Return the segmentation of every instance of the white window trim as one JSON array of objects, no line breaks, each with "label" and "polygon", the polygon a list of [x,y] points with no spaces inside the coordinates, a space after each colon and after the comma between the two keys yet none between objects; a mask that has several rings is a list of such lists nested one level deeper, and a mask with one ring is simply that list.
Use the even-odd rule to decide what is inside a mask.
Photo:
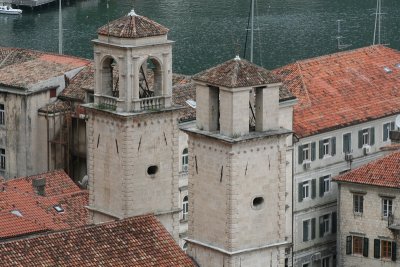
[{"label": "white window trim", "polygon": [[[187,201],[183,200],[187,197],[188,199],[188,195],[185,195],[182,199],[182,220],[184,220],[184,221],[188,219],[188,207],[189,209],[188,204],[189,204],[187,199]],[[186,207],[186,211],[185,209]]]},{"label": "white window trim", "polygon": [[385,215],[385,208],[384,208],[385,206],[384,201],[386,200],[391,202],[390,207],[390,212],[392,215],[393,211],[393,199],[389,198],[382,197],[382,217],[387,219],[389,216],[389,205],[388,208],[388,214]]},{"label": "white window trim", "polygon": [[[356,215],[362,215],[364,212],[364,196],[365,195],[361,194],[354,193],[352,194],[353,196],[353,213]],[[361,211],[363,212],[354,210],[356,209],[355,202],[355,196],[362,198],[363,199],[362,203],[363,201],[362,207],[363,205],[362,209],[363,211]],[[358,209],[359,210],[360,210],[360,203]]]},{"label": "white window trim", "polygon": [[[327,158],[332,157],[332,137],[326,137],[328,138],[324,138],[322,139],[323,143],[322,141],[324,147],[324,151],[323,159]],[[327,143],[328,149],[327,153],[324,153],[326,152],[325,149],[325,141],[329,142]]]},{"label": "white window trim", "polygon": [[[302,144],[303,150],[302,148],[303,163],[311,163],[311,142],[306,143]],[[305,150],[308,150],[308,157],[307,160],[304,156],[304,149],[305,151],[304,147],[307,146],[307,149]]]},{"label": "white window trim", "polygon": [[[312,199],[311,198],[311,180],[306,180],[302,182],[302,192],[303,196],[302,197],[303,201],[306,200]],[[307,198],[304,194],[304,187],[308,187],[307,193],[308,191],[308,195]],[[307,182],[307,185],[303,184]]]},{"label": "white window trim", "polygon": [[[362,134],[362,141],[363,147],[362,145],[363,149],[365,147],[370,147],[371,140],[369,139],[371,139],[370,135],[370,131],[369,130],[373,127],[371,126],[372,127],[362,128],[363,133]],[[368,130],[367,131],[365,135],[367,135],[367,143],[364,143],[364,130]]]},{"label": "white window trim", "polygon": [[[184,154],[183,152],[188,148],[184,148],[182,151],[181,161],[182,165],[182,172],[188,172],[188,168],[189,164],[188,165],[189,157],[189,153]],[[187,163],[184,163],[185,162]]]},{"label": "white window trim", "polygon": [[[332,192],[332,175],[330,174],[328,174],[321,177],[324,177],[324,191],[324,195],[329,194]],[[326,188],[325,185],[325,180],[328,179],[329,181],[329,189],[327,192],[325,189]]]}]

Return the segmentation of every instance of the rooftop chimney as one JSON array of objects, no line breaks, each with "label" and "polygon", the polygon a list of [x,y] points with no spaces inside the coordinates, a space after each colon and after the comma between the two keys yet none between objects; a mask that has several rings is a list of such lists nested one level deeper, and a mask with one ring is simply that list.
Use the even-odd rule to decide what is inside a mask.
[{"label": "rooftop chimney", "polygon": [[45,196],[46,178],[39,178],[37,179],[33,179],[32,181],[32,185],[34,188],[36,194],[41,196]]}]

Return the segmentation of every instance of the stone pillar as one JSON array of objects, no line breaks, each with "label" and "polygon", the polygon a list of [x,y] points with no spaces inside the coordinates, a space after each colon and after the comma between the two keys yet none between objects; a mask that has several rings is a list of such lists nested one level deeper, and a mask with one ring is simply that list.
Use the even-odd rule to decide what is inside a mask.
[{"label": "stone pillar", "polygon": [[140,109],[140,101],[139,103],[140,98],[139,91],[140,93],[139,78],[140,61],[139,63],[140,57],[136,57],[134,56],[132,57],[133,63],[133,68],[132,73],[133,71],[132,84],[132,98],[130,99],[133,99],[133,110],[135,111],[139,111]]},{"label": "stone pillar", "polygon": [[163,57],[162,76],[162,95],[165,99],[165,103],[164,104],[166,108],[171,106],[172,102],[171,100],[172,92],[172,77],[171,68],[172,62],[170,62],[170,53],[163,53],[162,55]]},{"label": "stone pillar", "polygon": [[262,88],[256,88],[256,131],[264,131],[271,130],[279,128],[279,88],[282,84],[272,84]]},{"label": "stone pillar", "polygon": [[225,88],[221,88],[220,93],[220,130],[221,134],[232,137],[237,137],[249,133],[249,94],[250,88],[230,89]]},{"label": "stone pillar", "polygon": [[197,100],[196,109],[196,118],[197,126],[200,130],[211,131],[217,131],[219,123],[219,88],[211,88],[204,84],[196,83],[196,102]]}]

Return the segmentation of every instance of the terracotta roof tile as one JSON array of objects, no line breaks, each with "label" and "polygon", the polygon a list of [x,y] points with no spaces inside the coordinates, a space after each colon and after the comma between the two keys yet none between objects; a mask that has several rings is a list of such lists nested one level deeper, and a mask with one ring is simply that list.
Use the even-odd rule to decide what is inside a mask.
[{"label": "terracotta roof tile", "polygon": [[58,76],[62,76],[67,72],[78,68],[83,67],[89,63],[89,61],[84,59],[70,56],[59,55],[16,48],[0,48],[0,85],[2,85],[17,88],[30,89],[31,86]]},{"label": "terracotta roof tile", "polygon": [[229,60],[221,64],[199,73],[193,76],[193,80],[203,82],[212,85],[217,86],[221,86],[229,88],[254,87],[274,83],[278,83],[282,81],[275,74],[244,59],[236,59]]},{"label": "terracotta roof tile", "polygon": [[195,266],[191,259],[182,251],[159,221],[153,215],[144,215],[122,220],[55,233],[11,242],[0,243],[0,261],[2,266],[81,266],[139,266],[143,267],[150,266],[171,266],[178,267]]},{"label": "terracotta roof tile", "polygon": [[[400,52],[383,46],[372,46],[364,48],[348,51],[296,62],[273,71],[277,75],[281,76],[284,86],[300,101],[294,108],[294,131],[300,138],[332,130],[399,113],[400,109],[400,84]],[[384,67],[389,67],[392,72],[386,72]]]},{"label": "terracotta roof tile", "polygon": [[332,180],[339,182],[345,182],[378,186],[397,188],[400,188],[400,152],[398,151],[393,153],[378,160],[369,163],[335,178]]},{"label": "terracotta roof tile", "polygon": [[[56,230],[67,229],[88,224],[88,213],[85,207],[88,203],[88,192],[77,187],[68,175],[63,171],[54,171],[48,173],[11,180],[0,184],[0,219],[2,216],[10,218],[10,215],[18,217],[10,212],[14,211],[21,215],[20,219],[13,218],[13,223],[7,220],[0,220],[0,239],[9,238],[45,230]],[[31,181],[42,177],[46,178],[46,192],[45,196],[40,196],[36,194]],[[54,209],[55,204],[61,206],[65,211],[60,213]]]},{"label": "terracotta roof tile", "polygon": [[100,35],[111,36],[121,38],[139,38],[155,36],[163,35],[167,34],[169,30],[165,27],[153,21],[146,17],[130,13],[128,15],[113,21],[105,25],[98,29],[98,34]]}]

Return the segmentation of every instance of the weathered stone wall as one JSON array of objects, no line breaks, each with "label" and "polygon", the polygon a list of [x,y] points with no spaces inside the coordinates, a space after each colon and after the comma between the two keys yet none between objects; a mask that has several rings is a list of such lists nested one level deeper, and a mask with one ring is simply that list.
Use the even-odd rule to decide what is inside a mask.
[{"label": "weathered stone wall", "polygon": [[[399,242],[398,231],[393,231],[388,228],[388,220],[382,216],[382,197],[393,197],[393,215],[395,219],[395,223],[399,223],[400,213],[400,200],[399,196],[400,190],[382,187],[354,184],[340,183],[339,188],[339,199],[338,203],[339,215],[338,250],[338,266],[366,266],[370,267],[393,266],[399,266],[399,256],[395,262],[389,259],[374,259],[374,239],[380,239]],[[361,255],[346,255],[346,236],[354,235],[369,238],[368,258]],[[364,209],[362,214],[358,214],[354,213],[353,198],[353,193],[360,193],[364,194]],[[400,253],[399,247],[397,244],[397,255]]]},{"label": "weathered stone wall", "polygon": [[[177,240],[179,229],[178,186],[179,134],[177,123],[177,113],[172,111],[159,112],[130,116],[117,115],[102,111],[89,109],[89,118],[87,127],[88,145],[88,160],[90,187],[90,206],[107,213],[121,218],[150,213],[155,213],[164,225],[173,235]],[[154,175],[147,173],[150,165],[157,169]]]}]

